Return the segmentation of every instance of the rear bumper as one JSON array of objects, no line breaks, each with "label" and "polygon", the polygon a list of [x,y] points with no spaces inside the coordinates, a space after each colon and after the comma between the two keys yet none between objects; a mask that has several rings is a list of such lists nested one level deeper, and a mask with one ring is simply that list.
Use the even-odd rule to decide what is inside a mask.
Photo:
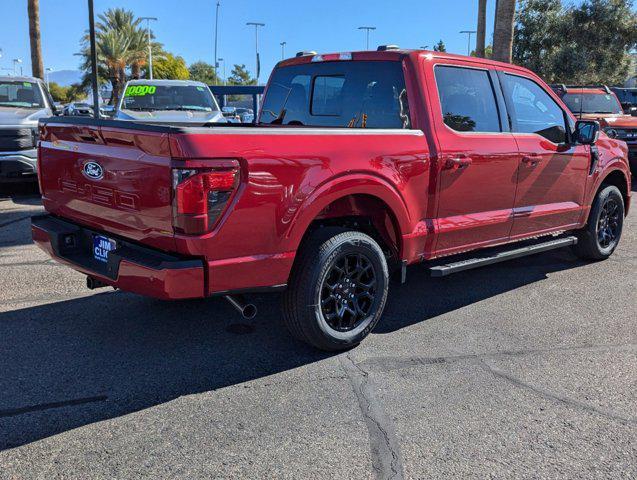
[{"label": "rear bumper", "polygon": [[0,151],[0,182],[12,182],[37,179],[37,149],[30,149],[28,150],[10,152]]},{"label": "rear bumper", "polygon": [[127,291],[156,298],[170,300],[206,297],[205,287],[204,263],[200,260],[175,256],[115,238],[118,246],[108,254],[108,262],[104,263],[94,259],[92,254],[93,244],[93,235],[101,233],[49,215],[32,217],[32,236],[35,243],[55,259],[85,274],[95,278],[106,284]]}]

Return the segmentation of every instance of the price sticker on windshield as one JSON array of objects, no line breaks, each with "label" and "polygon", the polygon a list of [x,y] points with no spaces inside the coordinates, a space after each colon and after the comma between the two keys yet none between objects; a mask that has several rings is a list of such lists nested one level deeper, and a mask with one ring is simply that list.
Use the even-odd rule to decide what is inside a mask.
[{"label": "price sticker on windshield", "polygon": [[125,96],[140,96],[151,95],[156,92],[156,86],[142,85],[133,85],[126,88]]}]

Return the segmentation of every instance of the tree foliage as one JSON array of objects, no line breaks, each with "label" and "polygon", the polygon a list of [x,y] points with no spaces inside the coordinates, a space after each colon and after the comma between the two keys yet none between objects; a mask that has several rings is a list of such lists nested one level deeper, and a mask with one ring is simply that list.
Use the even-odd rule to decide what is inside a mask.
[{"label": "tree foliage", "polygon": [[80,84],[75,84],[68,86],[62,86],[54,82],[49,82],[49,91],[54,101],[63,103],[67,103],[79,100],[86,96],[86,92]]},{"label": "tree foliage", "polygon": [[235,64],[228,79],[228,83],[231,85],[256,85],[257,82],[255,78],[252,78],[244,63],[240,65]]},{"label": "tree foliage", "polygon": [[228,79],[228,83],[232,85],[256,85],[256,79],[251,76],[249,71],[244,64],[239,65],[235,64]]},{"label": "tree foliage", "polygon": [[[98,80],[99,84],[110,83],[114,92],[110,100],[115,105],[119,98],[121,89],[128,78],[139,78],[143,67],[147,65],[148,45],[147,31],[141,27],[141,20],[130,11],[122,8],[113,8],[98,16],[95,26],[96,32],[96,45]],[[91,64],[89,40],[88,32],[81,40],[82,69],[85,73],[82,83],[87,89],[91,81]],[[161,60],[164,56],[162,45],[157,42],[153,42],[151,37],[151,45],[154,60]]]},{"label": "tree foliage", "polygon": [[434,44],[433,50],[439,52],[446,52],[446,46],[442,39],[435,45]]},{"label": "tree foliage", "polygon": [[521,0],[516,18],[515,37],[513,52],[513,61],[534,71],[550,82],[578,84],[622,84],[626,78],[630,61],[628,53],[637,43],[637,15],[632,9],[632,2],[628,0],[584,0],[578,5],[564,5],[558,0]]},{"label": "tree foliage", "polygon": [[210,64],[202,61],[198,61],[190,65],[189,69],[190,79],[202,82],[208,85],[216,85],[221,83],[219,78],[216,73],[214,67]]},{"label": "tree foliage", "polygon": [[190,78],[190,74],[184,59],[180,56],[175,56],[167,52],[163,57],[153,62],[153,77],[157,79],[165,79],[186,80]]}]

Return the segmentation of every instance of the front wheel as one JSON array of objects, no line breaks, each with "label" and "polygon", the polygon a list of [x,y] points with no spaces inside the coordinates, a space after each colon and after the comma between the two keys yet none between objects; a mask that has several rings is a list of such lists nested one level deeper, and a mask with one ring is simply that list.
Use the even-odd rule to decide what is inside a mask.
[{"label": "front wheel", "polygon": [[387,262],[383,251],[373,238],[361,232],[330,227],[317,230],[304,244],[299,253],[288,289],[284,295],[283,316],[286,326],[293,336],[322,350],[334,351],[347,349],[360,343],[371,331],[380,319],[387,299],[389,279]]},{"label": "front wheel", "polygon": [[595,199],[590,212],[588,222],[585,228],[577,232],[578,242],[574,247],[574,251],[580,258],[596,260],[602,260],[608,258],[616,248],[622,235],[624,216],[624,204],[622,194],[616,186],[609,185],[599,191]]}]

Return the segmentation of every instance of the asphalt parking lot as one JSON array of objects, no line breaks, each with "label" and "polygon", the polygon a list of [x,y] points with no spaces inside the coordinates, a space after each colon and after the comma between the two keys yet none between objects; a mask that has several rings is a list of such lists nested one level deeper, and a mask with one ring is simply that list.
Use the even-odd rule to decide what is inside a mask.
[{"label": "asphalt parking lot", "polygon": [[317,352],[290,339],[279,322],[279,297],[255,296],[261,314],[253,321],[244,321],[223,299],[168,303],[105,289],[89,292],[82,275],[55,263],[31,244],[29,217],[42,211],[38,197],[28,190],[14,189],[0,201],[0,479],[106,478],[614,478],[637,478],[637,207],[630,211],[620,248],[610,260],[599,263],[581,263],[566,249],[438,279],[430,279],[423,267],[411,267],[406,286],[393,285],[384,320],[364,344],[347,353],[333,355]]}]

